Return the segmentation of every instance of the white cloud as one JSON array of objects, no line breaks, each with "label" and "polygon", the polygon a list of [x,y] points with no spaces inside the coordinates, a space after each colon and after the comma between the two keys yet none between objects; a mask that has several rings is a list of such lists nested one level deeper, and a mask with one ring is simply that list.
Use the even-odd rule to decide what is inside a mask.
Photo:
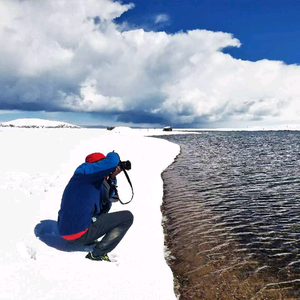
[{"label": "white cloud", "polygon": [[[134,7],[107,0],[47,1],[38,2],[31,0],[17,1],[0,1],[0,89],[0,109],[93,112],[112,114],[121,121],[181,124],[211,122],[250,122],[254,120],[299,122],[300,70],[299,65],[286,65],[282,62],[265,60],[254,62],[239,60],[221,52],[225,47],[241,47],[240,42],[229,33],[196,30],[169,35],[164,32],[146,32],[142,29],[122,31],[112,20]],[[156,21],[163,22],[168,16],[161,15]]]},{"label": "white cloud", "polygon": [[155,16],[155,24],[162,23],[166,23],[170,21],[170,19],[169,15],[165,14],[159,14]]}]

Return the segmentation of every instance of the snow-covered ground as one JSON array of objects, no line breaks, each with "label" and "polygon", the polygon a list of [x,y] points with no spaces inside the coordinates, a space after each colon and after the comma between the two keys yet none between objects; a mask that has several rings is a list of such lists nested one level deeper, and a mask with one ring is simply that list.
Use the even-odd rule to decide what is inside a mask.
[{"label": "snow-covered ground", "polygon": [[0,127],[29,127],[36,128],[38,127],[43,128],[79,128],[78,126],[68,123],[57,121],[38,119],[33,118],[30,118],[26,119],[18,119],[6,122],[4,122],[0,123]]},{"label": "snow-covered ground", "polygon": [[[0,225],[1,229],[0,278],[0,299],[24,299],[28,300],[41,299],[106,299],[131,299],[157,299],[161,300],[176,299],[173,290],[173,275],[165,260],[164,237],[161,223],[162,217],[160,209],[163,195],[163,185],[161,173],[174,159],[179,152],[179,146],[163,140],[142,136],[152,134],[146,130],[119,130],[109,131],[102,129],[41,129],[10,128],[2,127],[0,131],[1,150],[0,161]],[[105,154],[113,150],[118,152],[122,160],[129,160],[133,163],[129,174],[133,184],[135,195],[133,200],[129,205],[123,206],[118,203],[113,205],[113,211],[128,209],[134,214],[134,222],[127,234],[115,250],[110,253],[113,263],[91,261],[84,258],[88,249],[71,249],[57,234],[56,223],[62,192],[77,166],[82,163],[87,154],[98,151]],[[131,191],[123,173],[118,178],[120,196],[123,201],[129,200]]]}]

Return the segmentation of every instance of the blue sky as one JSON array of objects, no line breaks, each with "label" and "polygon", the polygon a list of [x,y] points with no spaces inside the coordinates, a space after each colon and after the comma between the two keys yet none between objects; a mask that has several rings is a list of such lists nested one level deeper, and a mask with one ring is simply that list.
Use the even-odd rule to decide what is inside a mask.
[{"label": "blue sky", "polygon": [[121,125],[151,127],[171,125],[175,127],[243,127],[300,124],[300,88],[298,83],[300,79],[299,55],[298,46],[300,1],[230,1],[212,0],[208,1],[186,0],[145,1],[139,0],[118,2],[109,0],[52,0],[37,3],[33,0],[0,2],[0,66],[0,122],[21,118],[41,118],[63,121],[81,125]]},{"label": "blue sky", "polygon": [[[134,0],[135,8],[120,17],[120,21],[127,21],[139,27],[145,27],[149,29],[163,30],[170,33],[174,33],[181,30],[204,29],[215,31],[229,32],[241,41],[243,47],[227,49],[227,52],[238,58],[254,61],[264,59],[279,60],[289,64],[300,63],[299,39],[296,37],[300,35],[300,23],[299,19],[300,7],[300,2],[295,0],[226,0],[207,0],[203,1],[197,0],[154,0],[150,1],[138,0]],[[169,17],[166,21],[159,24],[153,25],[153,19],[160,14],[164,14]],[[122,3],[131,3],[127,0]]]}]

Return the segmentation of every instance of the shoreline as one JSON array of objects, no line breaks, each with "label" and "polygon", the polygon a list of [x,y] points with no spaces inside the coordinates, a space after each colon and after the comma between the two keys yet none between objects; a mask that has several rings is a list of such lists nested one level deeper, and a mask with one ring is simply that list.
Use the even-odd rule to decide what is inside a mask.
[{"label": "shoreline", "polygon": [[165,199],[166,195],[165,188],[166,184],[164,180],[164,175],[167,171],[168,173],[168,168],[174,164],[181,153],[181,148],[180,151],[174,159],[172,163],[161,173],[161,177],[163,181],[163,201],[161,206],[162,216],[163,216],[162,223],[165,241],[166,254],[165,258],[167,263],[171,270],[173,275],[174,289],[175,297],[176,295],[177,300],[179,300],[181,296],[181,285],[179,276],[174,271],[172,267],[172,263],[177,258],[172,254],[172,250],[170,248],[170,239],[171,239],[167,229],[168,218],[166,212],[166,210],[165,205],[166,207]]}]

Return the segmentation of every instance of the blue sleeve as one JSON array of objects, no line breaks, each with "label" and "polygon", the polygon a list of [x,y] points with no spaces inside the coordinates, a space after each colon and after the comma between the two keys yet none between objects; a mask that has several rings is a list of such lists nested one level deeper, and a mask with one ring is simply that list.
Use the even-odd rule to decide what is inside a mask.
[{"label": "blue sleeve", "polygon": [[93,180],[97,180],[104,177],[108,175],[115,170],[119,163],[119,156],[116,152],[111,152],[107,154],[106,158],[94,163],[84,163],[77,168],[74,174],[80,174],[85,175],[91,179],[91,181]]}]

